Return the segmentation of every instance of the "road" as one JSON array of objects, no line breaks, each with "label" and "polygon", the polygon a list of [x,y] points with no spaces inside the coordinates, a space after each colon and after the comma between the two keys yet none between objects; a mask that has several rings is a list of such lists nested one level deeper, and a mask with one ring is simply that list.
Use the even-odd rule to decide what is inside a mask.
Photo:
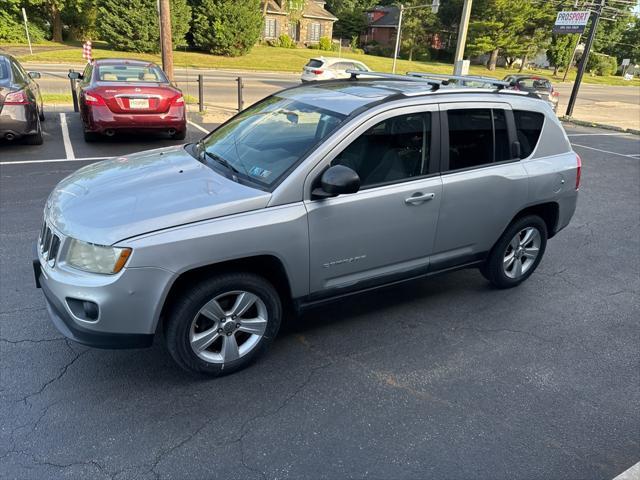
[{"label": "road", "polygon": [[[205,77],[205,101],[208,105],[229,108],[237,108],[237,88],[236,77],[242,76],[245,84],[244,93],[245,107],[281,89],[299,84],[299,74],[259,72],[232,72],[221,70],[201,70],[177,68],[176,73],[176,82],[186,93],[197,99],[198,93],[197,74],[202,73]],[[640,130],[640,88],[636,87],[582,84],[573,117],[578,119]],[[77,65],[53,66],[49,64],[27,64],[27,68],[43,72],[43,78],[39,82],[45,92],[56,93],[68,93],[70,89],[67,75],[69,68],[82,69]],[[564,115],[573,83],[560,83],[555,86],[560,93],[560,105],[558,113]]]},{"label": "road", "polygon": [[[47,319],[42,293],[34,287],[31,258],[46,196],[60,179],[93,160],[71,161],[61,140],[59,113],[49,113],[45,146],[0,145],[0,356],[0,478],[128,479],[205,478],[244,479],[330,479],[351,478],[394,479],[610,479],[639,461],[640,335],[638,298],[640,293],[640,227],[638,220],[640,161],[640,138],[587,128],[569,128],[570,138],[583,160],[583,179],[578,208],[571,224],[550,242],[538,271],[522,286],[508,291],[492,290],[476,270],[465,270],[355,297],[311,311],[287,322],[269,354],[249,369],[215,380],[193,379],[174,366],[160,340],[147,350],[111,351],[89,349],[64,340]],[[76,114],[67,113],[71,148],[76,159],[118,155],[172,143],[152,136],[85,145]],[[189,141],[199,138],[202,131],[190,124]]]}]

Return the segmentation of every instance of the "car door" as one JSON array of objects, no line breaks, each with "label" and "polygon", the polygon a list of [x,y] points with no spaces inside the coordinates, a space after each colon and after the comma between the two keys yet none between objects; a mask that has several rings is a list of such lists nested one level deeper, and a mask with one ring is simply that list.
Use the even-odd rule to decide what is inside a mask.
[{"label": "car door", "polygon": [[439,269],[480,259],[488,252],[518,211],[526,204],[527,198],[528,181],[525,169],[517,157],[514,145],[516,139],[512,111],[507,103],[490,103],[470,102],[444,104],[440,105],[441,142],[443,155],[442,176],[443,188],[437,232],[431,267]]},{"label": "car door", "polygon": [[86,107],[84,95],[86,90],[91,84],[92,80],[93,68],[93,64],[88,63],[85,68],[80,79],[76,81],[76,89],[79,107],[80,114],[84,125],[86,126],[89,122],[88,116],[88,112]]},{"label": "car door", "polygon": [[[321,295],[359,288],[419,274],[427,270],[433,245],[442,190],[441,180],[437,172],[439,153],[439,125],[436,105],[418,108],[414,107],[388,112],[371,119],[352,132],[310,174],[305,185],[310,241],[310,290],[312,295]],[[361,176],[361,188],[357,193],[322,199],[311,198],[310,193],[324,170],[334,164],[345,165],[355,170]]]}]

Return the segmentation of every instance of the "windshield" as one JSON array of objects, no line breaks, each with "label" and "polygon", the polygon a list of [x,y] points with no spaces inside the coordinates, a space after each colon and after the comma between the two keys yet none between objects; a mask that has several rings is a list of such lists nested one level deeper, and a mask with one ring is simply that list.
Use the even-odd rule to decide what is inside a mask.
[{"label": "windshield", "polygon": [[150,64],[148,65],[102,65],[98,66],[97,78],[101,81],[118,82],[156,82],[167,83],[168,81],[161,69],[157,65]]},{"label": "windshield", "polygon": [[344,115],[290,99],[273,96],[247,109],[213,132],[203,140],[201,148],[206,156],[226,165],[238,174],[251,181],[270,188],[313,147],[334,130],[345,119]]},{"label": "windshield", "polygon": [[548,91],[551,90],[551,85],[549,81],[545,79],[535,78],[524,78],[517,81],[517,85],[521,90],[530,91],[544,90]]}]

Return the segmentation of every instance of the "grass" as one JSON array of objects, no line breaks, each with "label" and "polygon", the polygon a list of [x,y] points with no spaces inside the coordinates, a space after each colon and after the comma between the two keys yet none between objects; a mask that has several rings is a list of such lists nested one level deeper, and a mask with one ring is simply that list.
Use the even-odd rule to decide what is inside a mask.
[{"label": "grass", "polygon": [[[239,70],[290,72],[298,73],[310,58],[321,55],[330,56],[337,56],[337,52],[327,52],[302,48],[290,49],[257,45],[247,55],[240,57],[227,57],[188,51],[174,51],[174,65],[178,67],[201,68],[214,68]],[[52,42],[36,45],[36,53],[18,55],[19,60],[23,62],[58,63],[82,63],[82,49],[77,45],[70,45],[65,49],[58,48],[49,50],[47,48],[63,46]],[[412,61],[398,59],[396,72],[412,71],[438,73],[451,73],[453,65],[445,63]],[[93,58],[124,57],[153,61],[160,64],[160,55],[114,51],[102,42],[94,42]],[[374,70],[390,72],[392,68],[392,58],[360,54],[343,51],[342,57],[362,61]],[[593,77],[585,74],[583,83],[632,86],[640,86],[640,79],[626,81],[618,76]],[[470,74],[501,78],[510,73],[516,73],[517,69],[498,68],[493,72],[480,65],[471,65]],[[526,70],[527,73],[537,73],[547,77],[556,82],[560,82],[562,77],[553,77],[549,70]],[[566,79],[572,82],[577,72],[572,69]]]}]

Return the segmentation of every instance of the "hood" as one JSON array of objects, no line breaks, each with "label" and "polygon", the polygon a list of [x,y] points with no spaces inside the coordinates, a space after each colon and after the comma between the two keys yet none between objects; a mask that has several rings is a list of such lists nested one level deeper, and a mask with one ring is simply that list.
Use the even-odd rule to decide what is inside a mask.
[{"label": "hood", "polygon": [[111,245],[123,239],[161,229],[266,207],[271,195],[266,192],[239,184],[221,175],[192,157],[183,146],[148,151],[91,164],[77,171],[59,183],[49,197],[45,212],[47,219],[65,235],[96,244]]}]

